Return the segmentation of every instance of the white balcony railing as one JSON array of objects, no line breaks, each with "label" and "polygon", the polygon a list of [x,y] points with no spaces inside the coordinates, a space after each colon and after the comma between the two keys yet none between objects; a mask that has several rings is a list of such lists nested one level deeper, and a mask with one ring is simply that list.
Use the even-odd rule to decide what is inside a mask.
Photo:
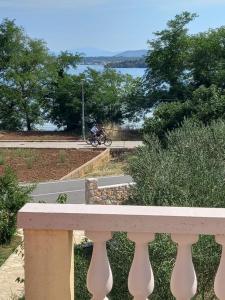
[{"label": "white balcony railing", "polygon": [[178,245],[177,257],[171,278],[171,291],[177,300],[189,300],[196,294],[197,286],[196,275],[192,261],[191,248],[192,244],[197,242],[199,234],[215,235],[217,242],[223,246],[221,261],[216,275],[214,287],[215,293],[220,300],[225,300],[225,209],[209,208],[147,207],[136,206],[74,205],[46,204],[26,204],[20,211],[18,215],[18,227],[24,229],[25,256],[25,292],[26,300],[69,300],[74,299],[73,256],[73,230],[85,230],[87,235],[94,243],[93,252],[87,278],[87,286],[94,300],[105,300],[113,285],[113,278],[106,252],[106,241],[110,239],[112,232],[121,231],[128,233],[128,238],[135,242],[135,253],[128,280],[129,291],[135,300],[145,300],[152,293],[154,286],[154,278],[148,251],[148,243],[154,240],[154,233],[170,233],[173,241]]}]

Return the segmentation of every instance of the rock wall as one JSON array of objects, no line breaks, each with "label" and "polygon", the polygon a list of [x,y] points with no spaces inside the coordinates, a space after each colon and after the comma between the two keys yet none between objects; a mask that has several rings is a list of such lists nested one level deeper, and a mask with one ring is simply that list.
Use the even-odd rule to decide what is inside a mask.
[{"label": "rock wall", "polygon": [[98,185],[98,180],[94,178],[90,178],[85,180],[85,202],[88,204],[120,204],[126,200],[128,199],[131,187],[132,187],[133,183],[129,184],[122,184],[112,185],[100,187]]}]

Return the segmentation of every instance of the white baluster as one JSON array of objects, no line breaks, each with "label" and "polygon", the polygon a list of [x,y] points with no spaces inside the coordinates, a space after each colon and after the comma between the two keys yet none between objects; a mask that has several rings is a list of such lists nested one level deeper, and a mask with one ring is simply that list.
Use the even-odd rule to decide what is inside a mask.
[{"label": "white baluster", "polygon": [[149,258],[148,246],[148,242],[154,240],[154,234],[148,233],[128,233],[128,238],[135,242],[135,251],[133,260],[128,279],[128,286],[130,293],[134,296],[133,300],[146,300],[147,298],[152,292],[154,288],[154,277],[151,265]]},{"label": "white baluster", "polygon": [[106,246],[106,241],[111,239],[111,232],[86,232],[86,236],[88,236],[93,242],[93,251],[91,261],[88,272],[87,277],[87,287],[90,293],[93,295],[92,300],[107,300],[106,295],[111,291],[113,282],[111,268],[108,260]]},{"label": "white baluster", "polygon": [[216,238],[216,242],[222,245],[222,251],[220,263],[215,279],[214,288],[216,296],[221,300],[224,300],[225,298],[225,235],[217,235]]},{"label": "white baluster", "polygon": [[177,300],[189,300],[196,294],[197,288],[197,280],[192,259],[192,244],[196,243],[198,239],[198,235],[190,235],[172,234],[172,240],[178,244],[177,255],[175,265],[172,273],[171,282],[171,291],[174,296]]}]

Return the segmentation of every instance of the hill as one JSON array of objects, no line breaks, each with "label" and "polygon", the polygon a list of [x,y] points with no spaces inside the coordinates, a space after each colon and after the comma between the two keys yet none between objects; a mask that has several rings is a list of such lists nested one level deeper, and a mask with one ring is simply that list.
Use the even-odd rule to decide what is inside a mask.
[{"label": "hill", "polygon": [[141,50],[131,50],[125,51],[115,55],[115,57],[120,57],[135,58],[140,58],[146,55],[147,54],[147,50],[143,49]]}]

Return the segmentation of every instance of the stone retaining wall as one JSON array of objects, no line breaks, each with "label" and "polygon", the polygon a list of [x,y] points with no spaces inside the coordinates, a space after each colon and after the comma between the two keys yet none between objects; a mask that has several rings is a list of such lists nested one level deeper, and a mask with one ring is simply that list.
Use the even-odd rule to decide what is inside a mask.
[{"label": "stone retaining wall", "polygon": [[128,199],[131,187],[135,184],[134,183],[126,184],[119,184],[100,187],[98,185],[98,180],[94,178],[90,178],[85,180],[85,202],[88,204],[120,204],[126,200]]}]

